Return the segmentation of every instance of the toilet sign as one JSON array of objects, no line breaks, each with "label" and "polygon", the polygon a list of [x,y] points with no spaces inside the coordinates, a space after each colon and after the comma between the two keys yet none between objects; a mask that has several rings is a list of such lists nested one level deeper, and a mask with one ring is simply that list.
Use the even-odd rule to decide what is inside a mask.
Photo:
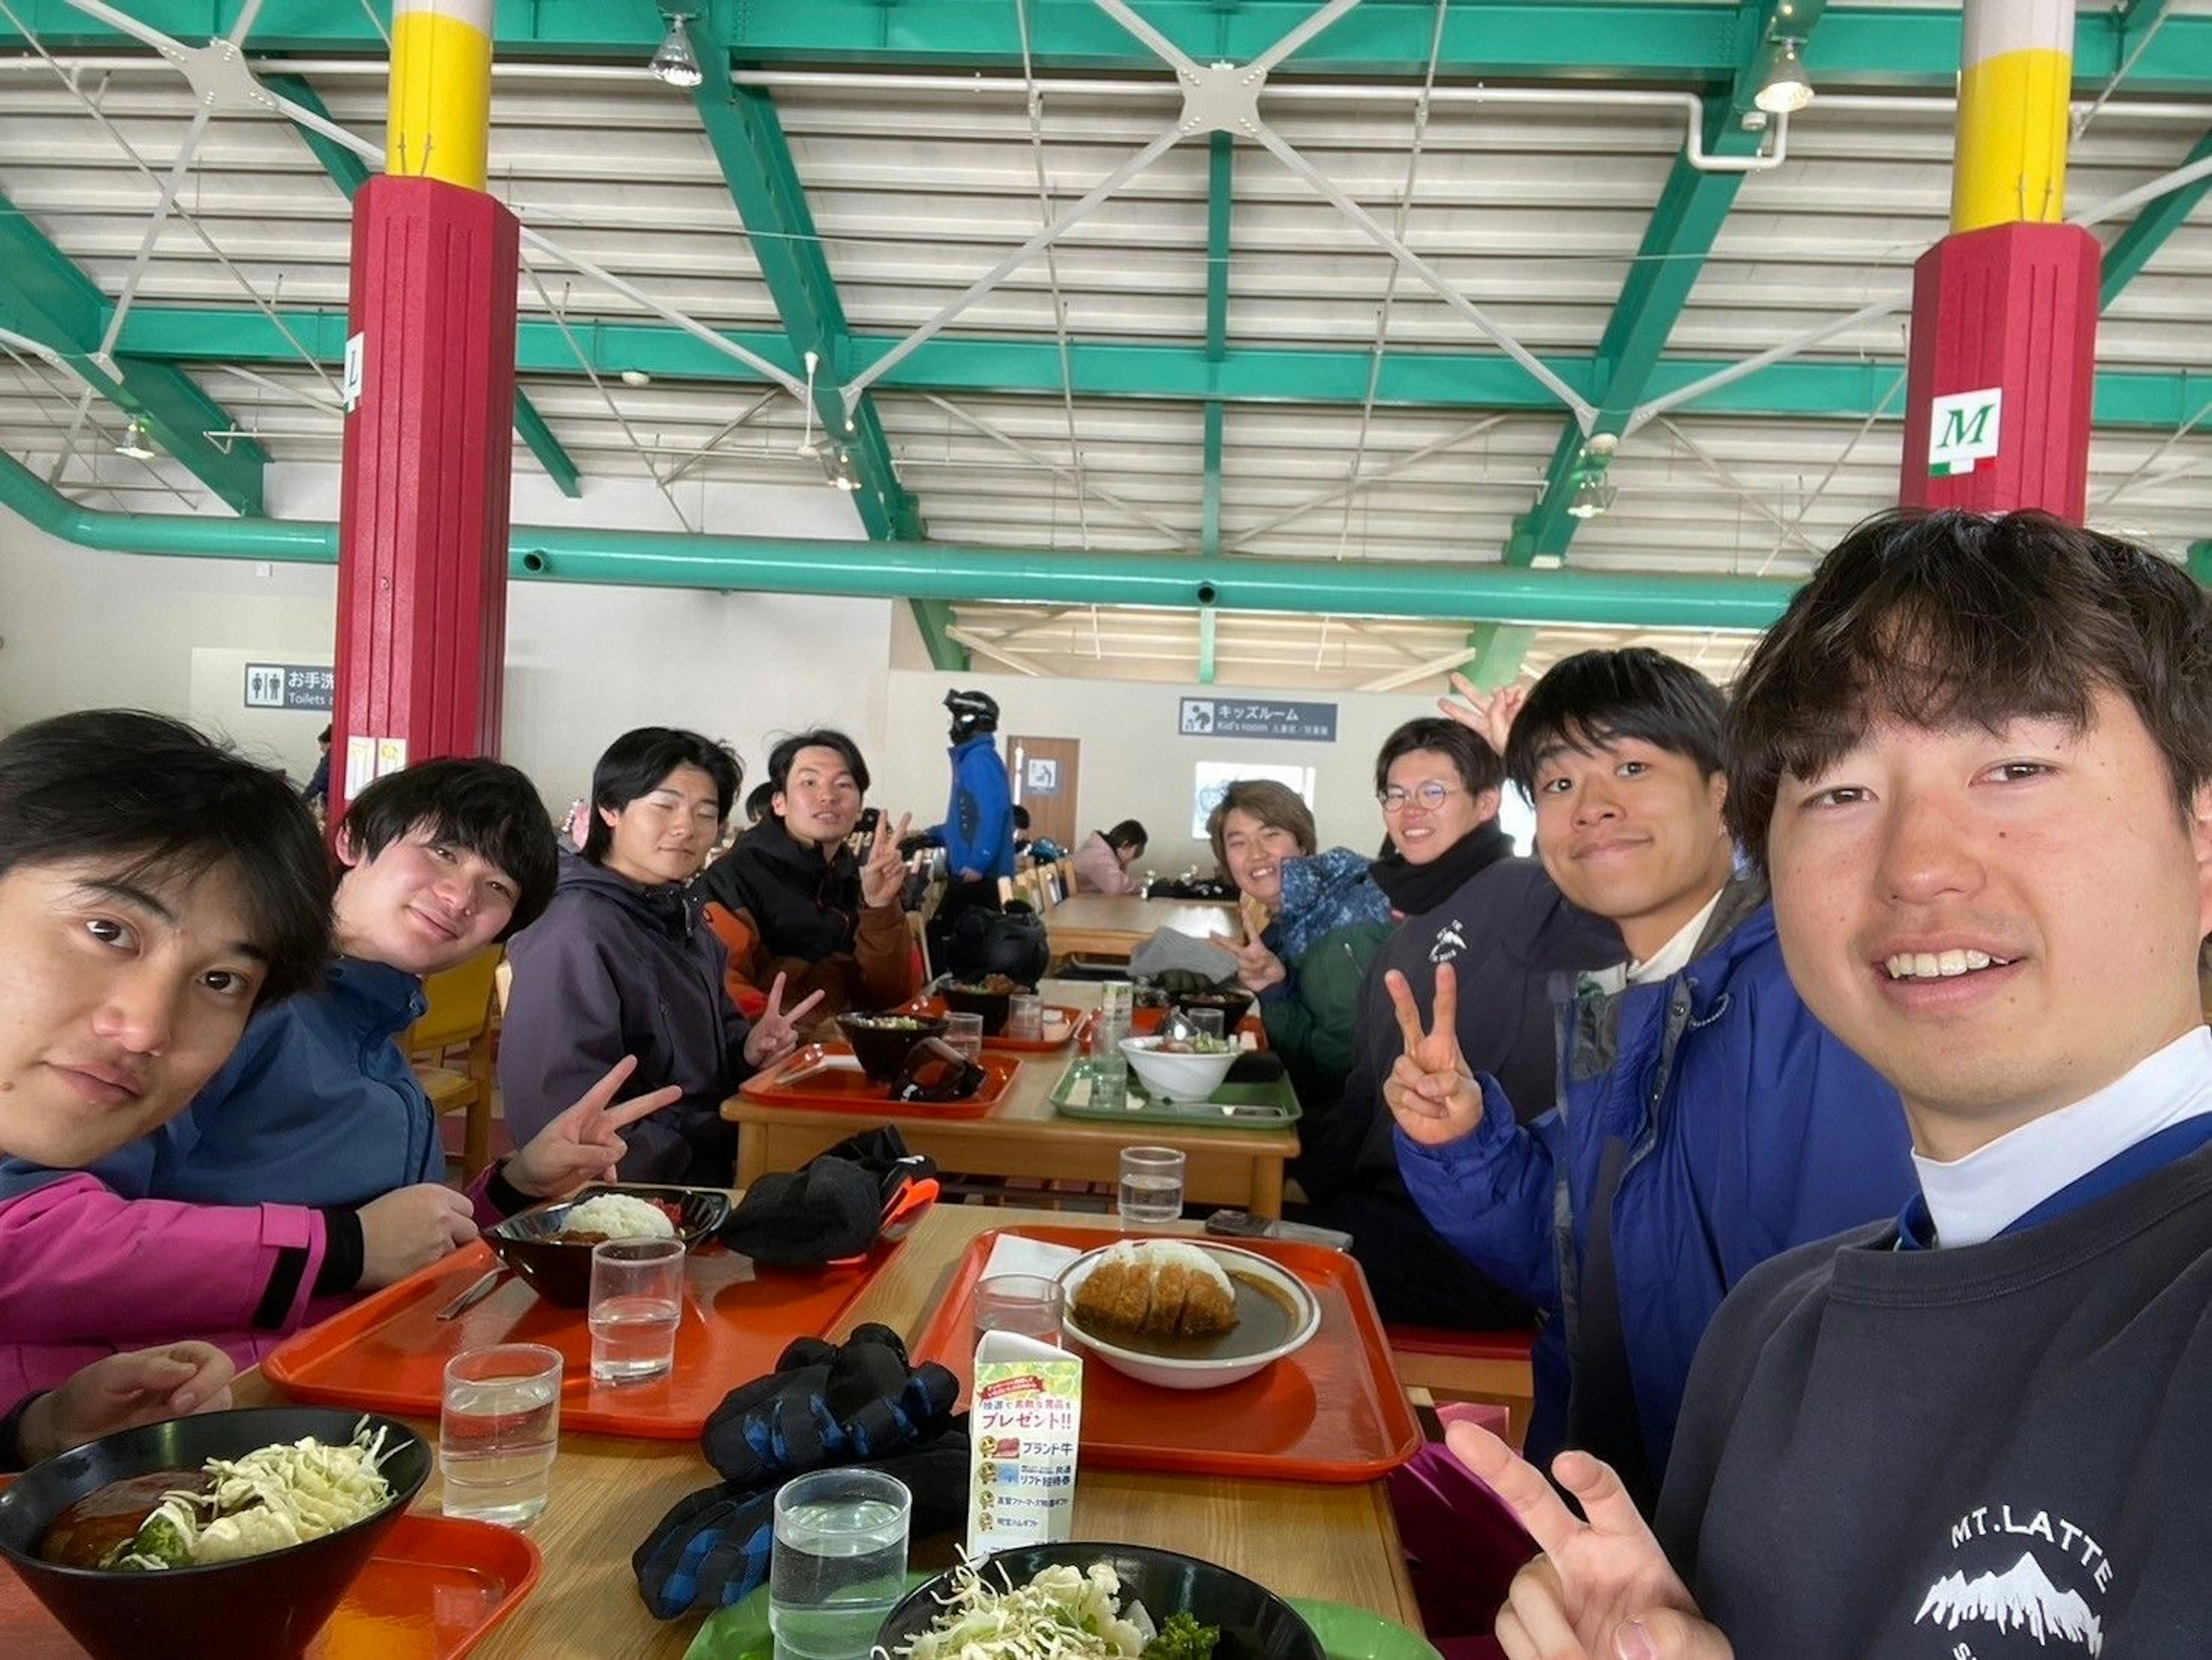
[{"label": "toilet sign", "polygon": [[1931,402],[1929,466],[1930,476],[1941,477],[1972,473],[1979,460],[1995,458],[1998,453],[2001,418],[2002,387],[1992,387],[1978,391],[1935,397]]}]

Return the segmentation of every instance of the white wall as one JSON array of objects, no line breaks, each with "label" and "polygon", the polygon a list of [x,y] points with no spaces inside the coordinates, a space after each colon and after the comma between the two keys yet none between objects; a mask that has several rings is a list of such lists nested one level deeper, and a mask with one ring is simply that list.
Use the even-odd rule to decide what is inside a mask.
[{"label": "white wall", "polygon": [[1404,721],[1435,712],[1432,697],[1420,694],[1376,695],[1285,687],[1270,690],[1237,686],[1235,696],[1336,703],[1335,743],[1185,737],[1178,733],[1179,698],[1215,695],[1205,686],[1102,682],[896,669],[890,672],[886,747],[879,762],[871,751],[875,800],[896,811],[911,809],[923,825],[942,818],[948,791],[947,723],[941,697],[953,685],[985,690],[1001,704],[1001,752],[1007,736],[1066,737],[1082,740],[1076,814],[1080,835],[1134,817],[1152,835],[1143,865],[1165,876],[1192,864],[1212,870],[1211,848],[1190,836],[1194,769],[1200,761],[1255,762],[1313,766],[1316,770],[1316,819],[1322,846],[1343,845],[1371,854],[1378,848],[1384,831],[1373,794],[1372,763],[1384,738]]},{"label": "white wall", "polygon": [[[504,752],[532,776],[552,809],[585,791],[592,762],[611,739],[636,724],[684,724],[730,741],[745,759],[750,787],[776,735],[818,722],[844,726],[872,756],[883,748],[892,602],[522,581],[510,589]],[[99,553],[52,538],[0,508],[0,731],[50,714],[94,705],[132,705],[177,714],[225,733],[302,780],[313,768],[324,714],[246,710],[242,666],[249,660],[328,665],[333,649],[336,576],[333,568]],[[828,490],[757,492],[745,502],[686,501],[696,526],[841,538],[857,534],[848,499]],[[673,511],[649,489],[588,486],[585,502],[517,493],[516,521],[541,524],[617,516],[641,526],[675,528]],[[332,470],[273,469],[271,510],[282,517],[327,518],[336,511]]]}]

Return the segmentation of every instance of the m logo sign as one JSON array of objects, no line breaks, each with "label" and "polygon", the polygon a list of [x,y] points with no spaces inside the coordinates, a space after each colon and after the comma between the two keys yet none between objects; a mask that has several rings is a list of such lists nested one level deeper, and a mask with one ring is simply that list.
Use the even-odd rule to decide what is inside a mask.
[{"label": "m logo sign", "polygon": [[1929,469],[1932,477],[1949,477],[1972,472],[1978,460],[1996,456],[1999,447],[2002,388],[1935,397],[1931,404]]}]

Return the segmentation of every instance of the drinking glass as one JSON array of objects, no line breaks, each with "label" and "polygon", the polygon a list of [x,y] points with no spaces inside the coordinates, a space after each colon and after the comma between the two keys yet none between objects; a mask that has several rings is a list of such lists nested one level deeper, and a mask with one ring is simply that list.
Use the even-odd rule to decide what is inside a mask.
[{"label": "drinking glass", "polygon": [[1218,1008],[1189,1008],[1182,1011],[1185,1018],[1200,1035],[1219,1040],[1224,1037],[1224,1011]]},{"label": "drinking glass", "polygon": [[593,1246],[587,1321],[592,1340],[591,1371],[593,1382],[622,1384],[647,1381],[671,1372],[682,1308],[686,1246],[681,1239],[608,1240]]},{"label": "drinking glass", "polygon": [[558,1351],[537,1344],[507,1344],[465,1351],[452,1358],[444,1370],[440,1420],[440,1462],[444,1514],[526,1529],[545,1508],[557,1445],[562,1360]]},{"label": "drinking glass", "polygon": [[1060,1339],[1064,1293],[1060,1282],[1042,1275],[1010,1274],[988,1276],[977,1282],[971,1298],[972,1339],[977,1344],[991,1330],[1002,1330],[1057,1344]]},{"label": "drinking glass", "polygon": [[980,1061],[983,1043],[982,1015],[976,1013],[952,1013],[948,1018],[948,1025],[943,1041],[972,1061]]},{"label": "drinking glass", "polygon": [[1120,1154],[1117,1213],[1125,1224],[1152,1225],[1178,1220],[1183,1206],[1186,1158],[1182,1151],[1158,1146],[1135,1146],[1124,1148]]},{"label": "drinking glass", "polygon": [[1132,1035],[1134,986],[1132,982],[1104,982],[1100,985],[1098,1007],[1092,1028],[1112,1045],[1118,1045],[1120,1039]]},{"label": "drinking glass", "polygon": [[1010,1041],[1034,1043],[1041,1041],[1042,1035],[1042,998],[1034,994],[1017,994],[1010,996],[1008,1018],[1004,1030],[1005,1035]]},{"label": "drinking glass", "polygon": [[1080,1061],[1081,1075],[1089,1079],[1088,1104],[1093,1108],[1119,1110],[1127,1105],[1128,1063],[1117,1041],[1093,1025],[1086,1040],[1086,1047]]},{"label": "drinking glass", "polygon": [[858,1467],[814,1472],[787,1482],[775,1494],[769,1582],[769,1619],[776,1660],[859,1660],[868,1655],[882,1621],[903,1597],[911,1495],[902,1482],[879,1472]]}]

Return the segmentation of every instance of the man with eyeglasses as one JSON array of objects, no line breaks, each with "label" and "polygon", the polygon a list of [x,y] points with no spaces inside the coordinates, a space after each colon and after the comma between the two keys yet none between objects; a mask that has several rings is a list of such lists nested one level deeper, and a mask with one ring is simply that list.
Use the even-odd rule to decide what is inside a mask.
[{"label": "man with eyeglasses", "polygon": [[1586,652],[1561,660],[1526,696],[1469,696],[1459,716],[1503,748],[1505,773],[1534,801],[1541,861],[1569,902],[1618,926],[1628,961],[1577,977],[1556,1028],[1560,1079],[1558,1110],[1537,1116],[1512,1077],[1466,1044],[1467,1001],[1488,998],[1462,964],[1436,972],[1432,995],[1412,976],[1391,976],[1398,1056],[1382,1091],[1397,1122],[1396,1160],[1414,1201],[1459,1253],[1550,1315],[1534,1349],[1536,1399],[1528,1455],[1541,1465],[1565,1446],[1590,1450],[1614,1466],[1641,1506],[1655,1501],[1696,1345],[1729,1288],[1778,1252],[1894,1213],[1913,1189],[1909,1144],[1894,1091],[1806,1010],[1784,966],[1764,880],[1738,872],[1725,821],[1722,695],[1696,670],[1648,648]]},{"label": "man with eyeglasses", "polygon": [[769,755],[769,812],[702,874],[706,919],[729,952],[725,983],[732,1001],[749,1018],[757,1016],[777,976],[784,976],[787,1002],[819,991],[816,1018],[823,1021],[848,1008],[875,1010],[902,1004],[917,990],[919,976],[901,900],[907,873],[897,847],[911,821],[880,816],[856,853],[852,839],[861,821],[870,773],[854,740],[841,731],[819,727],[786,738]]},{"label": "man with eyeglasses", "polygon": [[1551,1105],[1555,1072],[1547,984],[1553,976],[1620,961],[1624,947],[1613,925],[1570,906],[1537,860],[1516,857],[1497,818],[1504,772],[1498,755],[1477,734],[1453,721],[1430,716],[1403,724],[1385,740],[1376,762],[1375,785],[1393,850],[1370,869],[1401,924],[1382,944],[1358,991],[1351,1067],[1341,1101],[1313,1133],[1294,1171],[1309,1202],[1303,1217],[1347,1231],[1385,1318],[1463,1329],[1492,1329],[1526,1323],[1531,1305],[1452,1249],[1413,1203],[1400,1174],[1382,1086],[1403,1049],[1383,976],[1394,971],[1429,997],[1439,964],[1455,964],[1466,987],[1458,1039],[1488,1069],[1506,1079],[1532,1117]]}]

